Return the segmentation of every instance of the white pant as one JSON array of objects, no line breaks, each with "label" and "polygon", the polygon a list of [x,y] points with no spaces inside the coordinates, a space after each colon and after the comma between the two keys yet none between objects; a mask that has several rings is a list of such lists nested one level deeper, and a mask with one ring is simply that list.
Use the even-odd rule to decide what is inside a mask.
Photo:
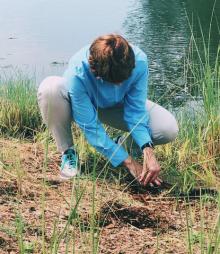
[{"label": "white pant", "polygon": [[[71,113],[71,103],[64,78],[57,76],[50,76],[42,81],[38,89],[38,102],[43,119],[43,120],[47,125],[55,140],[59,151],[63,152],[73,145],[73,142],[71,128],[71,123],[73,120]],[[146,107],[149,114],[149,124],[151,131],[152,139],[155,145],[164,144],[170,142],[175,139],[178,133],[178,126],[176,120],[172,114],[164,108],[157,104],[147,99],[146,103]],[[123,106],[117,106],[109,108],[103,109],[98,108],[98,116],[100,121],[105,124],[114,128],[124,131],[128,131],[125,123],[123,119]]]}]

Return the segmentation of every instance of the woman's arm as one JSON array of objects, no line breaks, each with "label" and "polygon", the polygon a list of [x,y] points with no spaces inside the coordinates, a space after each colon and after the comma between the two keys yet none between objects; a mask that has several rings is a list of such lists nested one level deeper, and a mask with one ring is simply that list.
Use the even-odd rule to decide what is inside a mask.
[{"label": "woman's arm", "polygon": [[116,167],[124,161],[128,156],[127,152],[121,146],[117,145],[114,141],[110,139],[98,118],[96,109],[92,103],[82,82],[77,76],[71,75],[71,77],[68,77],[69,95],[71,100],[73,117],[75,121],[79,126],[84,133],[89,143],[93,146],[106,157],[108,158],[112,165]]}]

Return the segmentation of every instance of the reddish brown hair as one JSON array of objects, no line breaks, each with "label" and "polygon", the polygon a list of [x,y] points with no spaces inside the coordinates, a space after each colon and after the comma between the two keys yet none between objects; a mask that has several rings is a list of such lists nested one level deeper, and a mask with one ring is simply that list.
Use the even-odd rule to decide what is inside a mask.
[{"label": "reddish brown hair", "polygon": [[132,70],[135,66],[135,57],[132,48],[126,40],[122,36],[114,34],[110,34],[108,35],[100,36],[91,44],[90,49],[90,55],[89,60],[90,68],[96,77],[99,77],[106,81],[114,83],[119,83],[129,78],[131,74]]}]

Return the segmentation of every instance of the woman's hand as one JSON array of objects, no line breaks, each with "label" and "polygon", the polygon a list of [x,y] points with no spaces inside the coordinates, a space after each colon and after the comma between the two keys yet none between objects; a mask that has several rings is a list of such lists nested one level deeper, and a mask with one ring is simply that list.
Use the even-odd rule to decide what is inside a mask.
[{"label": "woman's hand", "polygon": [[124,163],[124,166],[126,166],[130,172],[137,181],[139,181],[139,179],[143,169],[142,165],[136,161],[131,157],[130,156],[124,161],[123,165]]},{"label": "woman's hand", "polygon": [[143,150],[144,158],[143,165],[143,169],[141,174],[139,178],[140,183],[144,185],[147,185],[148,183],[152,186],[155,184],[159,186],[160,186],[162,181],[158,176],[160,172],[160,166],[155,156],[152,148],[148,147],[147,147]]}]

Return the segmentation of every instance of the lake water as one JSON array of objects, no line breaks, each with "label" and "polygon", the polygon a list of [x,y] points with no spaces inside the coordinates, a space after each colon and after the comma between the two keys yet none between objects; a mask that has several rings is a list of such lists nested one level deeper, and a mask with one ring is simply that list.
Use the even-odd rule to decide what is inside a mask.
[{"label": "lake water", "polygon": [[[11,73],[11,75],[17,70],[21,70],[26,74],[37,77],[37,81],[49,75],[61,75],[70,57],[84,45],[89,43],[99,35],[114,32],[124,35],[129,41],[143,49],[148,54],[150,69],[150,82],[158,98],[170,96],[170,91],[175,90],[175,101],[182,100],[184,92],[184,62],[187,56],[190,42],[191,34],[189,23],[191,23],[198,44],[202,44],[201,26],[206,42],[210,34],[210,54],[215,56],[219,44],[220,34],[218,23],[220,26],[220,0],[114,0],[110,1],[102,0],[22,0],[0,0],[0,75]],[[210,28],[210,21],[213,16]],[[213,12],[214,2],[215,7]]]}]

